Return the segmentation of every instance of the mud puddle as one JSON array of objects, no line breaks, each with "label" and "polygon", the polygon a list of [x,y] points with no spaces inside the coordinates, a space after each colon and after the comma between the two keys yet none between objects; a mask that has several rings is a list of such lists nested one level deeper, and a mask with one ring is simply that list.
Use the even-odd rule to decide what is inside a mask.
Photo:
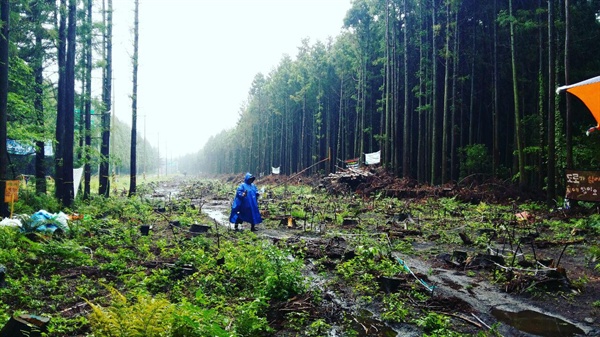
[{"label": "mud puddle", "polygon": [[229,215],[228,213],[230,208],[230,203],[226,202],[220,202],[216,201],[203,205],[201,211],[205,214],[218,224],[226,227],[231,228],[229,221]]},{"label": "mud puddle", "polygon": [[531,310],[525,310],[517,312],[508,311],[497,308],[493,308],[491,314],[500,321],[510,325],[522,331],[545,337],[571,337],[584,334],[583,330],[570,323],[564,321],[556,317],[544,314]]}]

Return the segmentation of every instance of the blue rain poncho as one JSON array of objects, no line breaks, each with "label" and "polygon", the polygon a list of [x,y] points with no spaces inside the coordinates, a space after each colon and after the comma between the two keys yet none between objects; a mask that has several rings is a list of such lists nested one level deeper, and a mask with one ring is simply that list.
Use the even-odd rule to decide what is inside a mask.
[{"label": "blue rain poncho", "polygon": [[257,188],[253,183],[255,177],[250,173],[246,173],[244,180],[244,182],[239,185],[236,191],[236,195],[232,203],[231,212],[229,221],[232,223],[241,222],[239,221],[247,222],[253,225],[260,224],[262,220],[258,206],[258,198],[259,194]]}]

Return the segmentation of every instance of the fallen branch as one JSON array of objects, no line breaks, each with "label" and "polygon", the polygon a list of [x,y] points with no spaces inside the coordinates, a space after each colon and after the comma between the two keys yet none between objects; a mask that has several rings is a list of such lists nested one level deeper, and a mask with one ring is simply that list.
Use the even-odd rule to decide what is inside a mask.
[{"label": "fallen branch", "polygon": [[493,261],[489,261],[491,262],[498,267],[502,269],[510,271],[514,271],[529,272],[534,273],[536,276],[538,272],[545,271],[555,271],[558,269],[556,268],[552,268],[540,265],[544,267],[539,269],[538,268],[534,269],[528,269],[522,268],[510,267],[504,266]]},{"label": "fallen branch", "polygon": [[475,314],[471,313],[472,316],[479,322],[489,330],[491,330],[491,327],[489,326],[484,322],[477,316]]},{"label": "fallen branch", "polygon": [[357,318],[353,317],[353,320],[358,324],[362,326],[366,334],[368,334],[369,331],[367,327],[356,319]]},{"label": "fallen branch", "polygon": [[441,314],[450,316],[461,319],[481,329],[483,329],[483,326],[477,322],[473,321],[470,319],[466,317],[459,314],[455,314],[446,312],[437,312]]}]

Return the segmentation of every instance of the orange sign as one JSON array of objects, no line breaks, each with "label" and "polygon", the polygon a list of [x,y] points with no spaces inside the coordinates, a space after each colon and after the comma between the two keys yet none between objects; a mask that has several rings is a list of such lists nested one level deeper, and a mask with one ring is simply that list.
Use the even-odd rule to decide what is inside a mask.
[{"label": "orange sign", "polygon": [[18,200],[18,193],[20,184],[20,180],[7,180],[6,182],[4,203],[8,203],[13,202]]}]

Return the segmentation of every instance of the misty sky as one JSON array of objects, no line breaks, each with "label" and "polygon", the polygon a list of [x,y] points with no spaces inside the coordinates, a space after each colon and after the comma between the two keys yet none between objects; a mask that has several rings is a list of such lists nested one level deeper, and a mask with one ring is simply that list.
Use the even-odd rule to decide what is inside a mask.
[{"label": "misty sky", "polygon": [[[246,99],[254,76],[260,72],[266,75],[279,64],[284,54],[290,55],[294,60],[302,39],[309,38],[312,44],[318,40],[326,42],[329,37],[335,38],[342,30],[343,20],[352,0],[140,0],[140,26],[138,92],[138,134],[146,137],[154,147],[160,146],[161,157],[165,154],[170,158],[199,151],[210,137],[223,130],[233,128],[238,119],[240,108]],[[114,0],[113,55],[114,99],[114,112],[121,121],[131,124],[131,111],[133,35],[133,0]]]}]

